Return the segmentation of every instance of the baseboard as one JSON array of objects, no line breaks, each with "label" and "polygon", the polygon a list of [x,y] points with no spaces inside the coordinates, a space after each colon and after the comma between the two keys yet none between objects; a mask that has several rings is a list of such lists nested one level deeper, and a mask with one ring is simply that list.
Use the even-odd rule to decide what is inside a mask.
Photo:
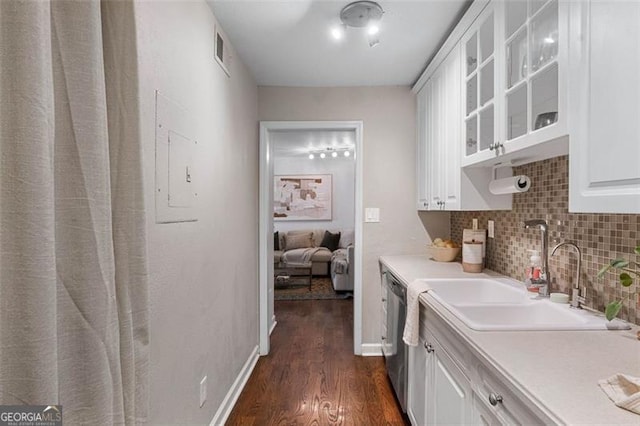
[{"label": "baseboard", "polygon": [[256,346],[245,363],[221,404],[211,422],[209,426],[216,426],[225,424],[233,408],[239,397],[251,374],[259,358],[259,346]]},{"label": "baseboard", "polygon": [[382,347],[380,343],[376,343],[374,344],[362,344],[361,347],[361,356],[382,356]]},{"label": "baseboard", "polygon": [[271,335],[277,324],[276,318],[274,314],[272,318],[272,323],[271,327],[269,331],[269,335]]}]

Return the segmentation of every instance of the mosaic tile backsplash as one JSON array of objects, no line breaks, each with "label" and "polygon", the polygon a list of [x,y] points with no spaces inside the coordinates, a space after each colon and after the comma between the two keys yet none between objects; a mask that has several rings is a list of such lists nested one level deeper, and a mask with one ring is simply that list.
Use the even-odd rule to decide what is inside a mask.
[{"label": "mosaic tile backsplash", "polygon": [[[633,248],[640,244],[640,214],[589,214],[568,212],[568,156],[562,156],[513,168],[515,175],[523,174],[531,177],[532,185],[529,192],[514,194],[512,211],[454,212],[451,216],[452,240],[462,242],[462,229],[472,227],[472,218],[478,218],[480,228],[486,229],[488,220],[495,220],[495,239],[487,239],[487,268],[522,281],[525,277],[525,271],[529,263],[528,249],[540,250],[540,230],[524,229],[523,221],[533,219],[545,219],[549,225],[549,255],[556,244],[565,241],[574,243],[582,250],[582,260],[580,284],[587,287],[587,305],[602,312],[609,302],[622,299],[624,303],[618,317],[640,325],[640,286],[637,279],[632,286],[625,288],[620,285],[614,272],[600,279],[596,277],[598,270],[612,259],[622,257],[640,263],[640,256],[633,255]],[[549,262],[552,279],[551,291],[570,294],[575,278],[577,255],[569,248],[562,246]]]}]

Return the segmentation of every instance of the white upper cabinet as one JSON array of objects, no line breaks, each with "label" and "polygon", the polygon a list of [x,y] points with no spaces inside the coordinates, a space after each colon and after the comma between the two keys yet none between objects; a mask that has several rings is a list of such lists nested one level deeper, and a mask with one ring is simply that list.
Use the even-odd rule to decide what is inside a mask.
[{"label": "white upper cabinet", "polygon": [[496,69],[496,35],[495,8],[492,2],[481,14],[462,40],[462,45],[464,61],[463,70],[464,104],[464,146],[463,155],[465,160],[473,162],[483,158],[489,158],[493,156],[490,152],[497,140],[496,129],[497,117],[496,104],[498,81]]},{"label": "white upper cabinet", "polygon": [[431,82],[429,80],[421,91],[417,95],[417,115],[416,119],[417,127],[416,172],[417,210],[428,210],[430,197],[428,190],[427,165],[425,159],[430,157],[427,151],[427,130],[426,126],[427,116],[427,95],[430,91]]},{"label": "white upper cabinet", "polygon": [[460,125],[463,118],[463,107],[461,89],[463,69],[461,45],[457,44],[433,73],[417,95],[418,103],[418,143],[417,147],[418,161],[417,166],[418,210],[495,210],[511,208],[511,195],[495,196],[488,191],[488,184],[492,177],[491,168],[477,168],[466,170],[461,168],[462,129]]},{"label": "white upper cabinet", "polygon": [[568,24],[567,3],[556,0],[546,1],[530,0],[526,1],[494,1],[489,3],[463,37],[461,42],[464,54],[465,70],[463,81],[463,97],[465,104],[464,123],[464,145],[462,166],[489,165],[530,162],[567,153],[567,101],[566,76],[567,72]]},{"label": "white upper cabinet", "polygon": [[570,82],[571,109],[570,124],[571,144],[570,149],[569,210],[573,212],[626,213],[640,213],[640,1],[584,1],[571,3],[570,65],[572,78]]}]

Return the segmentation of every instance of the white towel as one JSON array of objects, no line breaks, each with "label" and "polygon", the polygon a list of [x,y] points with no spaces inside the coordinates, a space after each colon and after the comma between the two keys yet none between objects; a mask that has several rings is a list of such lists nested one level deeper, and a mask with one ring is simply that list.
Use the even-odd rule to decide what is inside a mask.
[{"label": "white towel", "polygon": [[608,379],[600,380],[598,383],[601,388],[614,403],[618,406],[637,414],[640,414],[640,378],[630,376],[622,374],[616,374]]},{"label": "white towel", "polygon": [[415,280],[409,284],[407,291],[407,310],[403,336],[403,341],[408,345],[413,346],[417,346],[419,341],[419,295],[432,289],[428,283],[423,280]]}]

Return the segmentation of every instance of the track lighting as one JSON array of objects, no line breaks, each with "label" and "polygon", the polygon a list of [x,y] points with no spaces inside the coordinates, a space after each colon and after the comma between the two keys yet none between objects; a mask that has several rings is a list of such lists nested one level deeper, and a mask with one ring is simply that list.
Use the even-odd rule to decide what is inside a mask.
[{"label": "track lighting", "polygon": [[337,41],[343,39],[345,35],[347,27],[358,28],[365,28],[368,36],[369,47],[377,45],[380,41],[378,36],[380,29],[379,25],[384,12],[381,6],[377,3],[373,1],[357,1],[347,5],[341,10],[340,15],[341,25],[333,27],[330,32],[333,39]]},{"label": "track lighting", "polygon": [[308,156],[309,159],[312,160],[318,157],[321,159],[325,159],[329,154],[333,158],[338,158],[341,153],[343,157],[347,158],[351,156],[351,151],[352,147],[346,146],[348,147],[334,147],[330,146],[325,148],[309,151]]}]

